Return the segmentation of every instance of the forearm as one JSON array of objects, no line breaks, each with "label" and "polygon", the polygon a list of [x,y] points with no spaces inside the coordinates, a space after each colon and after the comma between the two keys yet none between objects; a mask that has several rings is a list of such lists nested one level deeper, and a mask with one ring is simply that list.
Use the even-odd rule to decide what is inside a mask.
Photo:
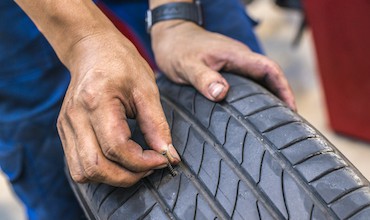
[{"label": "forearm", "polygon": [[103,33],[115,32],[117,31],[113,24],[109,20],[98,8],[91,0],[39,0],[35,1],[25,0],[15,0],[16,2],[26,13],[33,21],[37,27],[43,34],[51,44],[61,61],[68,67],[70,63],[72,48],[80,41],[91,36]]}]

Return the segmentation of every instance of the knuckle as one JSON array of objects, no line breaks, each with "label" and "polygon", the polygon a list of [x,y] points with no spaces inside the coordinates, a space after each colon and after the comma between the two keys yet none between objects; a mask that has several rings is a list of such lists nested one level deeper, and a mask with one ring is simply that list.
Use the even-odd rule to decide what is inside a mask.
[{"label": "knuckle", "polygon": [[118,148],[118,144],[109,143],[111,144],[107,144],[103,147],[102,151],[105,156],[110,159],[111,159],[115,160],[114,159],[118,158],[118,154],[117,151],[119,147]]},{"label": "knuckle", "polygon": [[85,86],[78,91],[77,95],[77,99],[80,104],[86,109],[91,111],[96,109],[99,105],[99,91],[98,91],[90,86]]},{"label": "knuckle", "polygon": [[89,180],[83,175],[78,173],[79,174],[75,173],[72,173],[71,176],[72,180],[77,183],[85,183]]},{"label": "knuckle", "polygon": [[86,178],[91,180],[100,179],[101,175],[99,167],[97,165],[90,163],[88,163],[84,168],[84,173]]}]

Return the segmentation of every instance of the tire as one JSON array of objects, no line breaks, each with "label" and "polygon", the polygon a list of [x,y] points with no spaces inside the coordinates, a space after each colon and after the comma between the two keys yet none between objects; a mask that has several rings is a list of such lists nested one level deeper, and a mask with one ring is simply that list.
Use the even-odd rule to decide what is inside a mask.
[{"label": "tire", "polygon": [[[229,74],[223,74],[230,84],[231,88],[225,101],[218,103],[210,102],[191,87],[175,85],[163,77],[158,80],[163,108],[170,126],[174,144],[182,158],[182,163],[175,168],[179,175],[172,177],[167,169],[159,170],[130,188],[118,188],[98,183],[76,184],[70,181],[77,196],[90,219],[266,219],[370,219],[370,192],[369,183],[351,163],[325,138],[302,118],[293,112],[265,89],[250,80]],[[132,122],[133,139],[144,146],[143,139],[137,127]]]}]

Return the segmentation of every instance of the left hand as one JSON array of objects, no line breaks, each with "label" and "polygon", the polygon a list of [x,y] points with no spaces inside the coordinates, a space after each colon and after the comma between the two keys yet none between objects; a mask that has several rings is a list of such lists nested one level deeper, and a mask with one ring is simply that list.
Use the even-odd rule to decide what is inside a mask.
[{"label": "left hand", "polygon": [[207,31],[191,22],[178,20],[172,20],[158,23],[152,27],[151,33],[153,49],[158,66],[171,80],[177,83],[193,85],[199,92],[212,101],[220,101],[224,99],[230,87],[227,82],[218,71],[228,71],[252,78],[265,86],[287,104],[291,109],[296,110],[296,107],[293,94],[281,69],[276,63],[264,56],[253,52],[244,44],[223,35]]}]

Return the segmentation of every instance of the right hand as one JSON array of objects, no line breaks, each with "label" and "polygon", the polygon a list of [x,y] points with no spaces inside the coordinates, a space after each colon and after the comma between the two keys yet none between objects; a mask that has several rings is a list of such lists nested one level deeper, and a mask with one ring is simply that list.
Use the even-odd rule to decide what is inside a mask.
[{"label": "right hand", "polygon": [[[166,168],[168,160],[161,153],[165,151],[169,152],[169,162],[175,164],[179,162],[180,158],[172,144],[169,128],[160,103],[159,94],[154,75],[148,64],[139,54],[135,47],[118,32],[99,33],[86,37],[79,41],[72,47],[67,66],[71,73],[71,81],[62,106],[57,125],[72,178],[77,182],[85,182],[92,181],[101,182],[115,186],[129,187],[144,177],[152,173],[153,169]],[[145,150],[131,139],[131,134],[127,122],[127,118],[136,118],[147,143],[153,150]]]}]

